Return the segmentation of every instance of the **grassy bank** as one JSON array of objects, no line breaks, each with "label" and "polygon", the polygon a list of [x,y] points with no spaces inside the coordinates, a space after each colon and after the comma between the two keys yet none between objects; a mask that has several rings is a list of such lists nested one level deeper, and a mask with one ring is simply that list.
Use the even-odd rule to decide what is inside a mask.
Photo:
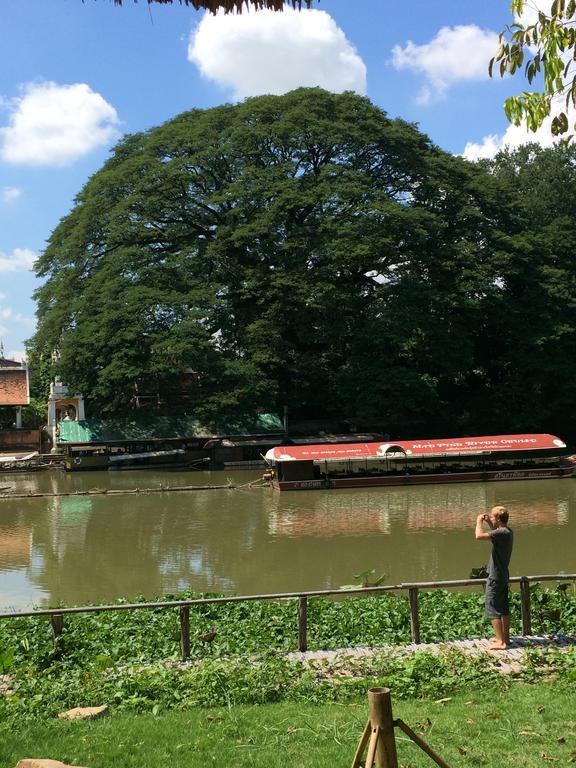
[{"label": "grassy bank", "polygon": [[[177,611],[151,610],[67,617],[60,650],[53,649],[49,622],[44,618],[19,619],[0,622],[0,689],[0,720],[18,723],[34,718],[52,718],[60,710],[106,703],[119,712],[161,712],[227,705],[231,706],[290,702],[306,704],[353,703],[361,700],[367,687],[384,684],[393,688],[397,699],[423,698],[437,699],[469,690],[505,689],[511,682],[489,666],[489,658],[471,658],[454,649],[438,654],[420,652],[405,658],[383,651],[373,656],[354,659],[342,654],[335,662],[306,664],[287,660],[282,652],[294,648],[296,631],[295,605],[284,602],[204,606],[192,613],[192,659],[188,665],[179,665]],[[329,648],[381,644],[408,639],[409,622],[406,599],[387,595],[373,598],[338,601],[314,600],[310,604],[311,647]],[[478,594],[452,594],[439,591],[422,596],[422,620],[424,639],[437,640],[482,635],[486,630]],[[533,590],[536,629],[574,631],[576,620],[576,600],[572,592],[556,591],[544,592]],[[526,681],[548,679],[551,675],[576,682],[576,648],[566,652],[530,651],[520,677]],[[217,633],[213,643],[202,642],[200,634],[216,623]],[[519,621],[518,601],[514,602],[514,623]]]},{"label": "grassy bank", "polygon": [[[40,723],[0,724],[0,765],[13,766],[25,756],[49,757],[96,768],[192,768],[198,766],[225,765],[276,768],[294,764],[302,768],[329,768],[350,763],[367,715],[364,695],[352,704],[279,704],[254,707],[243,706],[141,715],[113,712],[98,721],[73,723],[53,720]],[[508,767],[539,768],[547,763],[565,766],[576,761],[576,701],[570,686],[557,682],[537,686],[516,684],[505,690],[490,689],[481,694],[467,692],[442,702],[394,700],[394,714],[412,726],[451,766],[498,766],[505,760]],[[427,768],[432,762],[401,734],[397,734],[400,764],[409,768]]]},{"label": "grassy bank", "polygon": [[[402,656],[384,652],[365,657],[353,658],[344,654],[329,662],[324,659],[308,663],[292,661],[273,653],[261,656],[240,656],[199,661],[185,666],[168,662],[109,666],[97,659],[81,666],[68,661],[56,660],[46,668],[33,667],[13,671],[8,678],[9,691],[0,696],[0,721],[18,723],[28,720],[51,719],[60,711],[74,707],[107,704],[119,712],[150,712],[157,714],[173,710],[188,711],[204,707],[258,705],[285,702],[304,704],[351,703],[361,701],[367,688],[380,685],[391,686],[398,701],[416,698],[434,700],[468,691],[507,690],[512,683],[513,677],[500,674],[493,658],[487,655],[472,657],[452,647],[439,653],[423,652]],[[527,683],[557,679],[573,686],[576,681],[576,646],[564,651],[546,649],[528,651],[521,671],[515,677]]]},{"label": "grassy bank", "polygon": [[[136,659],[150,661],[179,657],[179,615],[176,609],[146,610],[83,614],[66,616],[62,644],[66,658],[79,663],[98,657],[117,663],[127,663]],[[199,605],[190,611],[191,658],[203,659],[239,654],[295,650],[298,636],[296,600]],[[407,595],[386,593],[374,597],[310,600],[308,611],[308,643],[310,649],[324,649],[410,642],[410,619]],[[492,630],[483,613],[483,594],[481,588],[468,593],[439,590],[420,594],[421,642],[435,642],[468,637],[483,636]],[[49,664],[52,658],[52,637],[48,618],[0,619],[0,650],[13,648],[16,665]],[[532,590],[533,631],[537,633],[576,632],[576,593],[572,584],[565,590],[545,590],[534,584]],[[519,633],[521,627],[519,594],[512,593],[512,633]],[[218,629],[214,641],[208,645],[202,638],[213,625]],[[195,597],[199,595],[181,594],[163,598],[167,600]]]}]

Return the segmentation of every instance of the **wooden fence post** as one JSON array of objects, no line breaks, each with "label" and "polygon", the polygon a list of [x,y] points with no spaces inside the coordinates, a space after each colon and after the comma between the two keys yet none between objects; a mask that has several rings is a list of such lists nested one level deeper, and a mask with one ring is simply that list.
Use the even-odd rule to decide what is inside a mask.
[{"label": "wooden fence post", "polygon": [[532,633],[531,616],[531,605],[530,586],[528,578],[523,576],[520,581],[521,605],[522,627],[522,634],[529,637]]},{"label": "wooden fence post", "polygon": [[410,587],[409,590],[410,615],[411,631],[411,638],[413,643],[420,644],[420,631],[419,608],[419,591],[418,587]]},{"label": "wooden fence post", "polygon": [[190,654],[190,606],[180,606],[179,612],[180,624],[180,634],[181,656],[182,660],[185,661],[189,658]]},{"label": "wooden fence post", "polygon": [[61,650],[61,642],[60,638],[63,630],[63,626],[64,618],[62,614],[51,614],[51,623],[53,638],[53,645],[55,651]]},{"label": "wooden fence post", "polygon": [[[376,768],[398,768],[398,761],[395,740],[390,689],[383,687],[369,689],[368,694],[371,727],[373,735],[377,729],[377,736],[375,756],[375,762]],[[365,764],[369,764],[368,758]]]},{"label": "wooden fence post", "polygon": [[307,613],[308,601],[307,597],[301,597],[298,598],[298,648],[301,653],[307,651]]}]

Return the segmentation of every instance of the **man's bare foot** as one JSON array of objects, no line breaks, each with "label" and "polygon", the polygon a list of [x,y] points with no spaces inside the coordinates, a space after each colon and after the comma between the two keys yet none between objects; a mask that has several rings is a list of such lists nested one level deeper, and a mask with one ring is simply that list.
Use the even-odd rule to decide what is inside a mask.
[{"label": "man's bare foot", "polygon": [[505,643],[498,641],[494,640],[489,643],[488,648],[490,650],[505,650],[507,649],[507,645]]}]

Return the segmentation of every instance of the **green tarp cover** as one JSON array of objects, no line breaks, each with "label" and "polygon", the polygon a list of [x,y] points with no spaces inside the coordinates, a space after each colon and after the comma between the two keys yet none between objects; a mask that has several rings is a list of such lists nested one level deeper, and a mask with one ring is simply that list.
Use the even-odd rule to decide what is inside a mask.
[{"label": "green tarp cover", "polygon": [[102,425],[85,421],[63,421],[59,423],[58,443],[86,443],[122,439],[115,434],[102,429]]},{"label": "green tarp cover", "polygon": [[270,433],[281,433],[284,431],[282,422],[278,417],[273,414],[264,413],[253,416],[249,416],[239,417],[235,419],[224,419],[220,422],[211,425],[210,433],[219,435],[242,436]]},{"label": "green tarp cover", "polygon": [[180,438],[205,437],[217,435],[250,435],[283,432],[283,425],[279,418],[272,414],[258,414],[257,416],[240,419],[206,427],[191,417],[152,417],[137,419],[122,419],[102,421],[87,420],[83,421],[62,421],[58,423],[59,430],[58,443],[83,443],[162,438]]}]

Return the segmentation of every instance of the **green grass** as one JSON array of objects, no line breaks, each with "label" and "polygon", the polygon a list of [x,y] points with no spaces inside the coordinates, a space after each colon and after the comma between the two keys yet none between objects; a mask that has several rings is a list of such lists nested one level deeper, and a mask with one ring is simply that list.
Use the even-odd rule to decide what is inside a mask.
[{"label": "green grass", "polygon": [[[401,657],[385,649],[370,657],[354,658],[342,654],[333,661],[320,660],[307,664],[286,659],[282,650],[291,647],[296,630],[294,605],[253,603],[219,608],[218,635],[213,644],[202,643],[197,634],[215,621],[214,607],[198,610],[192,623],[195,640],[191,664],[184,669],[172,662],[178,658],[177,623],[176,612],[157,610],[67,618],[60,648],[53,650],[48,622],[41,617],[0,621],[0,684],[8,689],[7,695],[0,694],[0,722],[10,723],[21,732],[25,721],[42,720],[50,722],[59,711],[82,705],[109,704],[118,716],[182,713],[225,704],[235,707],[257,705],[348,705],[363,700],[366,689],[387,680],[397,701],[417,698],[431,700],[490,689],[507,690],[512,680],[496,672],[489,657],[471,657],[456,649],[444,648],[441,653],[420,652]],[[309,616],[314,617],[311,646],[332,647],[380,643],[405,633],[409,622],[404,598],[387,596],[360,600],[311,601]],[[422,616],[431,638],[440,639],[478,634],[484,620],[478,594],[450,594],[438,590],[422,597]],[[529,684],[554,677],[576,684],[576,646],[567,651],[531,650],[518,677]],[[534,614],[549,622],[548,614],[563,631],[572,631],[576,623],[576,595],[555,590],[546,592],[533,588]]]},{"label": "green grass", "polygon": [[[178,712],[133,715],[111,710],[109,715],[91,722],[66,722],[54,719],[37,723],[0,723],[0,765],[10,767],[24,757],[47,757],[93,768],[190,768],[212,766],[327,768],[349,765],[367,716],[367,706],[363,695],[352,704],[280,704],[226,707]],[[508,689],[465,693],[441,702],[427,701],[394,701],[394,715],[409,723],[454,768],[505,766],[509,768],[541,768],[545,765],[567,766],[576,760],[576,695],[567,684],[556,682],[536,685],[516,683]],[[430,768],[432,762],[401,734],[397,733],[400,764],[408,768]]]},{"label": "green grass", "polygon": [[[388,685],[394,688],[396,697],[406,699],[417,697],[433,699],[468,690],[509,685],[509,679],[486,667],[487,658],[469,656],[456,649],[448,649],[441,654],[422,652],[405,657],[383,654],[356,659],[343,655],[332,661],[320,660],[306,664],[290,661],[276,655],[211,660],[183,669],[162,663],[117,668],[101,667],[96,663],[81,667],[58,661],[45,669],[30,668],[10,677],[11,694],[0,697],[0,720],[20,723],[25,719],[51,718],[61,711],[76,706],[104,702],[111,704],[119,711],[156,713],[169,710],[191,710],[195,708],[217,706],[224,702],[230,705],[270,704],[279,702],[318,703],[353,703],[361,699],[366,689],[386,680]],[[567,680],[576,677],[576,652],[559,654],[536,655],[526,669],[529,680],[538,680],[553,673]]]}]

